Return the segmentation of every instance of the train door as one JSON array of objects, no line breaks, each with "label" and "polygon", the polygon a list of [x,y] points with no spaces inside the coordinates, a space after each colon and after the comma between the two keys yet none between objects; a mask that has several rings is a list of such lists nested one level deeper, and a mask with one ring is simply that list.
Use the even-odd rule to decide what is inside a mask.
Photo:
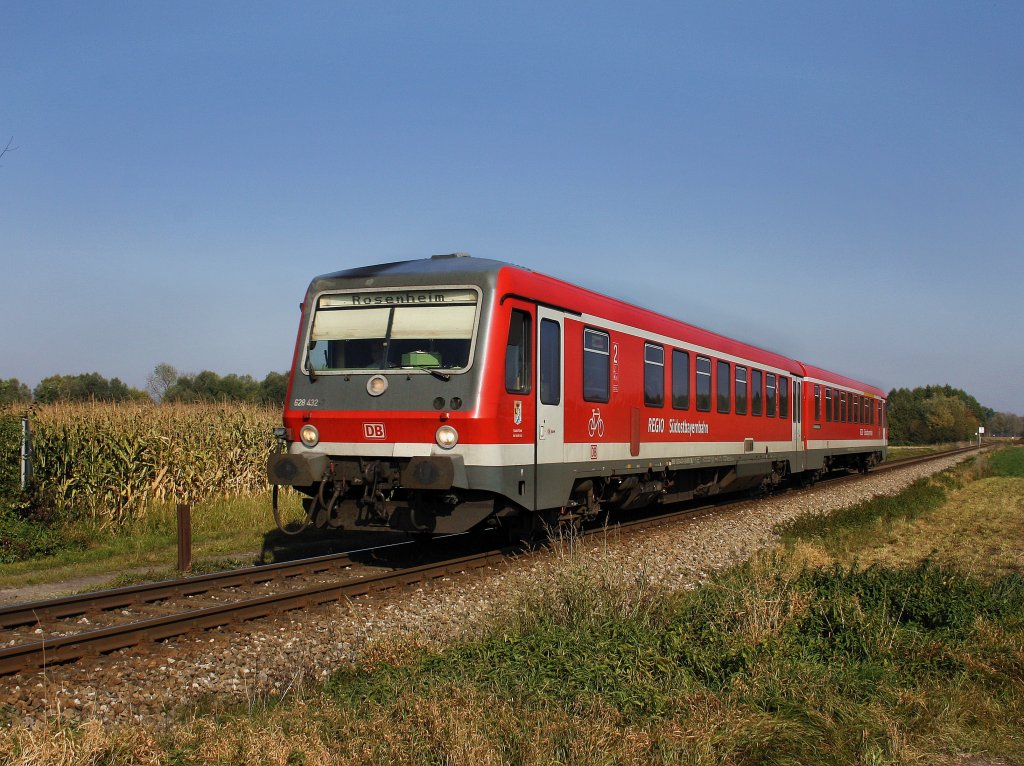
[{"label": "train door", "polygon": [[566,500],[553,491],[561,485],[564,456],[564,361],[563,314],[543,306],[537,306],[537,332],[538,366],[536,410],[537,435],[535,445],[536,472],[535,491],[535,507],[539,509],[562,505]]},{"label": "train door", "polygon": [[800,472],[805,470],[805,453],[802,442],[802,424],[804,412],[803,389],[803,381],[798,378],[793,379],[792,425],[792,447],[794,454],[793,464],[790,469],[794,472]]},{"label": "train door", "polygon": [[536,335],[535,304],[510,297],[505,303],[509,310],[508,333],[504,349],[504,396],[498,400],[498,421],[502,428],[509,428],[511,437],[508,467],[512,468],[514,475],[506,490],[521,506],[531,507],[535,499],[535,472],[536,466],[535,443],[537,433],[535,411]]}]

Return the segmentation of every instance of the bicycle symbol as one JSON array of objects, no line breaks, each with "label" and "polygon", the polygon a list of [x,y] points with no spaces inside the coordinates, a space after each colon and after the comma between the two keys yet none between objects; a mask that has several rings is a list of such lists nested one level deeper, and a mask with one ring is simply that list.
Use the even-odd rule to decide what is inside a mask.
[{"label": "bicycle symbol", "polygon": [[588,423],[588,435],[593,438],[595,434],[599,437],[603,437],[605,429],[604,422],[601,416],[600,410],[598,408],[594,408],[590,419]]}]

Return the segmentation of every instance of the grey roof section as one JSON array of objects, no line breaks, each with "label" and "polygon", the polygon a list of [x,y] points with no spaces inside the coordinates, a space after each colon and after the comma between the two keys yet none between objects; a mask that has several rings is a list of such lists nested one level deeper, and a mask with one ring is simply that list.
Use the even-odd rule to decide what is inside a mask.
[{"label": "grey roof section", "polygon": [[426,277],[430,277],[434,281],[441,276],[445,281],[456,282],[463,280],[473,283],[479,283],[482,277],[496,274],[503,267],[523,268],[508,263],[484,258],[478,258],[463,254],[454,254],[360,267],[317,276],[313,281],[314,284],[327,281],[357,282],[361,280],[373,279],[375,284],[380,285],[404,284],[411,279],[417,282]]}]

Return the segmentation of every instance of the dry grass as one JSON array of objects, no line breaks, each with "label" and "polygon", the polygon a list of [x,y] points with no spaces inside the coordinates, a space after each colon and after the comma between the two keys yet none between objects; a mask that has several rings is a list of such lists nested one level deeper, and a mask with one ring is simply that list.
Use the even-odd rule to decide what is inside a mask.
[{"label": "dry grass", "polygon": [[887,566],[916,563],[928,558],[942,565],[955,565],[963,570],[979,576],[992,577],[1015,573],[1024,574],[1024,478],[991,477],[977,481],[953,493],[941,508],[910,523],[902,522],[893,525],[884,544],[869,550],[856,553],[859,560],[864,566],[876,563]]}]

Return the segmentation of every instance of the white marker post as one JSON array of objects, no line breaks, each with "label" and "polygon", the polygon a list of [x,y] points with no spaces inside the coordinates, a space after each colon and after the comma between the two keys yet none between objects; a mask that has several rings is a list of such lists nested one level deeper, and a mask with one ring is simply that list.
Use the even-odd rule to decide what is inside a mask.
[{"label": "white marker post", "polygon": [[981,448],[982,442],[982,437],[985,432],[985,426],[979,426],[978,431],[978,436],[979,442],[978,447]]}]

